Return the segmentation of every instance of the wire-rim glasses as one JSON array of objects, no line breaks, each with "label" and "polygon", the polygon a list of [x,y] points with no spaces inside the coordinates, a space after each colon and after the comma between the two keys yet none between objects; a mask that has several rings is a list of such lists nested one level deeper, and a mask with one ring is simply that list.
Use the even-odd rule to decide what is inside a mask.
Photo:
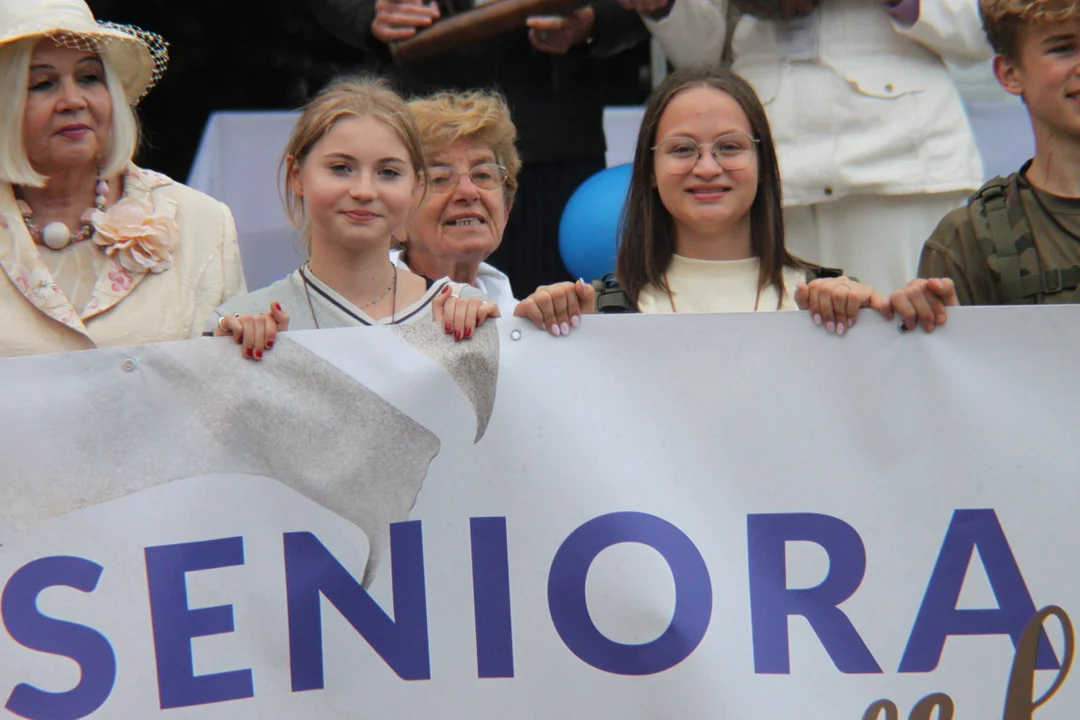
[{"label": "wire-rim glasses", "polygon": [[[504,185],[507,178],[506,168],[494,163],[483,163],[473,167],[466,173],[475,187],[485,190],[494,190]],[[429,169],[427,175],[429,190],[436,193],[446,193],[454,191],[457,187],[463,174],[448,166],[434,166]]]},{"label": "wire-rim glasses", "polygon": [[695,139],[684,136],[671,136],[660,141],[651,149],[659,152],[659,159],[666,170],[673,173],[682,173],[691,171],[702,158],[702,148],[708,147],[715,162],[726,171],[734,171],[743,169],[749,166],[755,157],[755,145],[761,141],[744,132],[723,134],[710,143],[698,143]]}]

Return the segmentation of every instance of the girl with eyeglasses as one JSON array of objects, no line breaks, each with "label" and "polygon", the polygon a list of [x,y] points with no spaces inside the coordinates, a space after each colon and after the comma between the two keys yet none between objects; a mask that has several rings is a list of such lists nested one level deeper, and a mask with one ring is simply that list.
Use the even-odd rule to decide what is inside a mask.
[{"label": "girl with eyeglasses", "polygon": [[[841,335],[855,322],[859,308],[868,306],[889,314],[889,300],[836,271],[827,271],[793,256],[785,249],[779,171],[774,145],[763,107],[749,84],[733,73],[713,66],[683,69],[668,76],[649,98],[639,134],[623,218],[615,278],[619,287],[601,286],[601,311],[615,294],[623,300],[619,309],[647,313],[711,313],[810,309],[814,321]],[[595,312],[597,288],[580,281],[541,287],[514,310],[516,315],[530,318],[538,327],[560,336],[579,324],[579,314]]]},{"label": "girl with eyeglasses", "polygon": [[426,278],[394,264],[389,257],[393,235],[403,226],[425,193],[425,152],[416,123],[405,102],[380,80],[364,78],[335,81],[314,98],[300,115],[288,144],[283,159],[286,207],[307,241],[309,261],[285,278],[265,288],[234,299],[219,307],[214,333],[233,336],[247,358],[262,359],[264,350],[273,346],[276,333],[284,329],[312,329],[438,321],[458,340],[467,339],[486,318],[498,316],[498,307],[479,290],[446,277]]}]

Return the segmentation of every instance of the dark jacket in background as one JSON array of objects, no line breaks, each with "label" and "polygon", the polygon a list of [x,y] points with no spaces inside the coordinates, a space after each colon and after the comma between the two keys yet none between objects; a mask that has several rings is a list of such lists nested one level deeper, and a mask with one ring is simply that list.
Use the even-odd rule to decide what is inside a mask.
[{"label": "dark jacket in background", "polygon": [[[308,4],[325,28],[345,42],[365,51],[363,67],[393,78],[398,89],[409,96],[439,90],[482,88],[499,90],[506,97],[519,132],[519,148],[526,163],[557,161],[603,155],[605,148],[601,114],[606,100],[603,75],[598,71],[596,60],[614,55],[646,41],[648,33],[637,14],[621,8],[614,0],[601,0],[593,5],[596,17],[592,43],[575,47],[563,56],[539,52],[530,45],[525,28],[429,60],[402,67],[394,67],[387,47],[370,34],[375,14],[375,0],[311,0]],[[442,17],[472,9],[471,0],[445,0]]]}]

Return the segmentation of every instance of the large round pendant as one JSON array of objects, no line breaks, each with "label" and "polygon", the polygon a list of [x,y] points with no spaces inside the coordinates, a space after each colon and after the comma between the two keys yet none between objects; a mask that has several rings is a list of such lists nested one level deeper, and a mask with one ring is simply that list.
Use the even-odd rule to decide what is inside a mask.
[{"label": "large round pendant", "polygon": [[71,234],[67,226],[61,222],[52,222],[45,226],[42,232],[42,241],[48,247],[54,250],[59,250],[67,246],[70,242],[71,238]]}]

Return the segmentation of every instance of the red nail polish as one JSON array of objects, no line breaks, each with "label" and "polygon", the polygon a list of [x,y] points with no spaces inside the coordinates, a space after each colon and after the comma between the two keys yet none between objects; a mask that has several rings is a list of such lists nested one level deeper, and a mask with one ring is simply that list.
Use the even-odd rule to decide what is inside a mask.
[{"label": "red nail polish", "polygon": [[464,337],[466,338],[470,338],[472,334],[472,329],[470,328],[466,328],[464,332]]},{"label": "red nail polish", "polygon": [[249,358],[253,357],[252,349],[250,348],[246,348],[244,352],[245,356]]},{"label": "red nail polish", "polygon": [[462,333],[459,331],[455,331],[454,336],[455,336],[455,340],[461,340],[462,338]]},{"label": "red nail polish", "polygon": [[279,302],[275,301],[274,305],[276,310],[279,312],[282,312],[282,307]]},{"label": "red nail polish", "polygon": [[452,330],[452,324],[448,322],[446,323],[445,324],[445,332],[449,334]]},{"label": "red nail polish", "polygon": [[260,349],[256,350],[255,350],[254,354],[256,359],[262,359],[263,355],[263,351]]},{"label": "red nail polish", "polygon": [[443,289],[440,294],[446,294],[450,292],[451,291],[451,287],[448,283]]},{"label": "red nail polish", "polygon": [[271,349],[274,345],[274,341],[269,339],[266,343],[266,345],[267,349]]}]

